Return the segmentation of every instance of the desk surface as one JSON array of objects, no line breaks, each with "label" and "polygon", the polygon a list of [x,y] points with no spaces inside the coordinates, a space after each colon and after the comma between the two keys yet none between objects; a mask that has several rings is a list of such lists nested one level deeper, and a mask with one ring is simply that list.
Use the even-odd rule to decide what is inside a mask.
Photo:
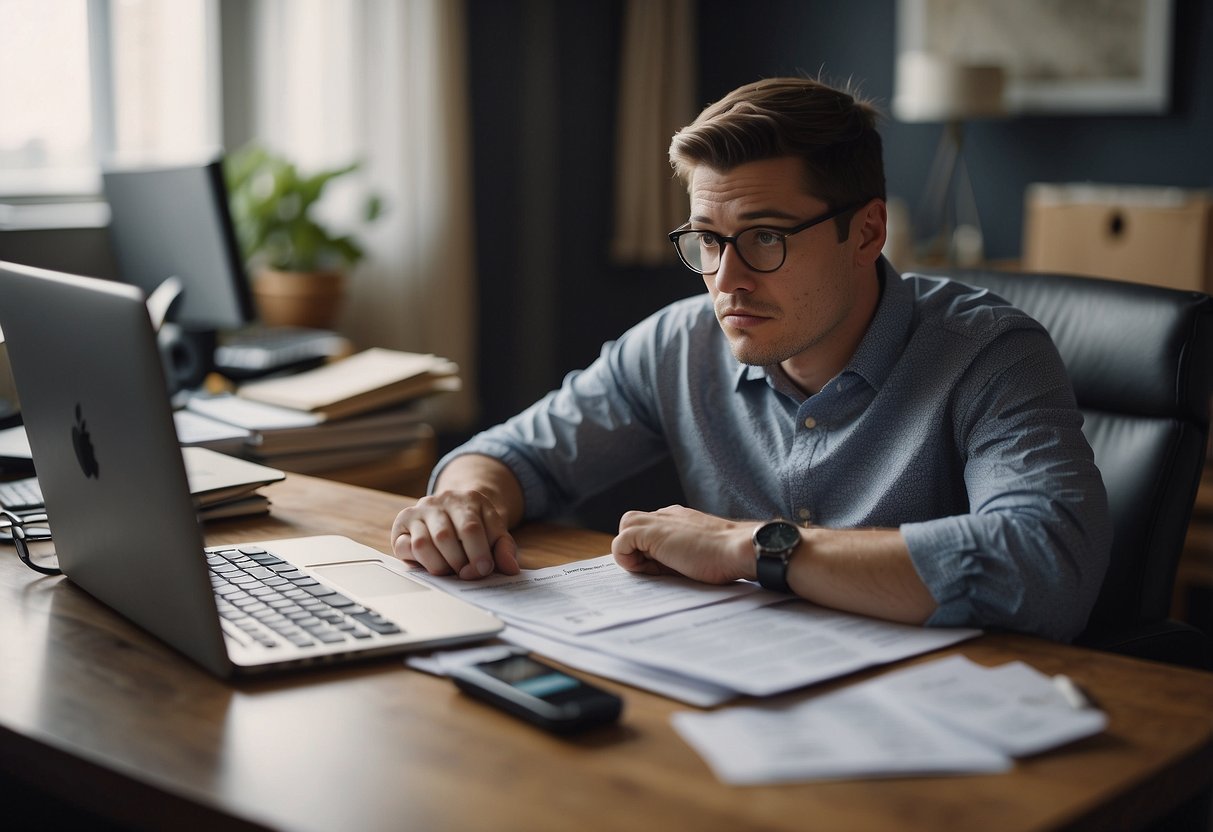
[{"label": "desk surface", "polygon": [[[740,788],[723,787],[669,725],[670,714],[687,706],[604,680],[627,699],[621,724],[573,741],[546,735],[461,695],[446,681],[406,669],[398,658],[233,685],[216,680],[60,578],[38,578],[5,549],[0,552],[0,774],[26,780],[133,827],[215,828],[338,829],[791,829],[820,828],[923,830],[957,829],[1136,828],[1213,783],[1213,676],[1012,635],[989,635],[947,650],[990,665],[1021,658],[1046,673],[1067,672],[1096,697],[1111,717],[1106,733],[1017,764],[1011,773],[957,778],[912,778]],[[274,502],[272,516],[214,524],[207,539],[215,543],[337,532],[383,549],[390,520],[406,498],[294,475],[266,491]],[[518,532],[526,568],[607,552],[609,538],[593,532],[533,525]]]}]

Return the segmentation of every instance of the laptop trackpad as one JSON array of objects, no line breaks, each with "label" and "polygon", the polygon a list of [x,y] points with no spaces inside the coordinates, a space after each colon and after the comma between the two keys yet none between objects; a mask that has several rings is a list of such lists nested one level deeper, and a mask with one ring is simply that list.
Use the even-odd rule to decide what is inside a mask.
[{"label": "laptop trackpad", "polygon": [[311,567],[310,571],[317,573],[326,581],[335,587],[361,598],[369,598],[396,595],[412,592],[429,591],[429,587],[419,582],[405,577],[374,561],[365,562]]}]

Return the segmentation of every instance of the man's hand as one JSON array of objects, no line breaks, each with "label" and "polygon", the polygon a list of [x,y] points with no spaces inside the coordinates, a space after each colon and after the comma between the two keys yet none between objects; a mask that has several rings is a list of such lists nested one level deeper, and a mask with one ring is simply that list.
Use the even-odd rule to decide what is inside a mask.
[{"label": "man's hand", "polygon": [[[787,583],[795,594],[826,607],[905,623],[920,624],[929,619],[937,604],[914,568],[904,539],[897,529],[836,530],[814,526],[801,531],[802,542],[792,556]],[[723,584],[738,579],[756,579],[756,559],[751,536],[759,521],[731,521],[675,505],[655,512],[629,512],[621,518],[619,533],[610,547],[617,563],[627,571],[651,574],[680,574],[706,583]]]},{"label": "man's hand", "polygon": [[476,579],[497,571],[508,575],[518,574],[517,546],[505,521],[490,500],[478,491],[466,490],[452,490],[425,497],[415,505],[400,512],[392,524],[391,537],[393,554],[406,562],[423,566],[429,573],[437,575],[455,574],[464,579]]},{"label": "man's hand", "polygon": [[730,521],[680,506],[672,506],[653,512],[629,511],[621,517],[619,532],[612,542],[611,550],[617,563],[627,571],[652,574],[675,573],[708,583],[723,584],[741,578],[753,579],[755,575],[755,559],[751,537],[755,522]]},{"label": "man's hand", "polygon": [[423,498],[415,505],[398,513],[392,525],[390,539],[393,553],[406,562],[420,565],[434,575],[455,574],[464,579],[478,579],[496,571],[510,575],[520,572],[517,544],[508,530],[522,519],[523,497],[520,485],[510,469],[496,459],[469,453],[454,459],[442,470],[431,495]]}]

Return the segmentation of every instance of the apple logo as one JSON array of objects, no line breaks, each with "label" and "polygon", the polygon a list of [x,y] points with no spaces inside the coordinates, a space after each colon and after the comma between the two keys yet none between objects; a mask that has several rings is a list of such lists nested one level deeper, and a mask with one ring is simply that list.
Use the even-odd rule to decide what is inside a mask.
[{"label": "apple logo", "polygon": [[78,403],[75,410],[76,422],[72,429],[72,441],[76,456],[82,470],[86,477],[95,478],[99,477],[99,467],[89,433],[82,415],[81,405]]}]

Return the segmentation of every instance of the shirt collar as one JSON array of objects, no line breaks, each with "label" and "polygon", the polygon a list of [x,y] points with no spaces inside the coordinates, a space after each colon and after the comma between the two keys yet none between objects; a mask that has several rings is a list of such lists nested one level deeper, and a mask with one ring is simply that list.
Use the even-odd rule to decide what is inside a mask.
[{"label": "shirt collar", "polygon": [[901,356],[910,333],[914,311],[913,290],[886,259],[882,256],[878,263],[878,275],[882,284],[881,297],[871,324],[844,371],[855,373],[863,378],[875,389],[879,389]]},{"label": "shirt collar", "polygon": [[[913,315],[912,290],[883,255],[877,263],[877,274],[882,286],[881,296],[873,320],[851,359],[843,371],[856,373],[874,388],[879,389],[897,361],[908,337]],[[767,367],[739,363],[734,390],[739,390],[743,382],[764,380],[779,389],[777,366]]]}]

